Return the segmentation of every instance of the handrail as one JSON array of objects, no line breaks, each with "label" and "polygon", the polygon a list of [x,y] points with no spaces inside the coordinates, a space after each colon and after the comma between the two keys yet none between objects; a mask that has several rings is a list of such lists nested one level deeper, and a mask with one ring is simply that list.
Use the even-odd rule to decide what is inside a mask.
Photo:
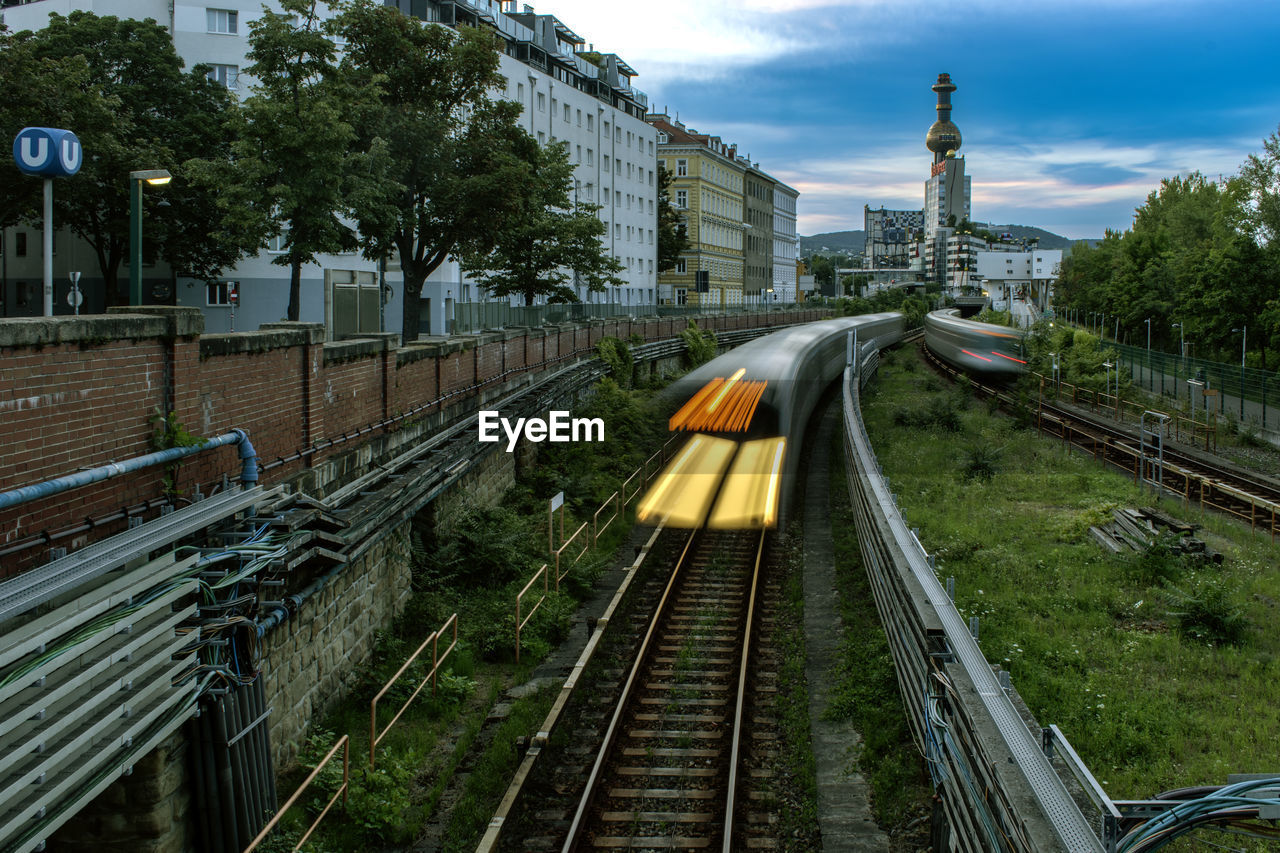
[{"label": "handrail", "polygon": [[[621,507],[618,490],[608,497],[594,513],[592,525],[592,546],[598,544],[600,534],[610,526],[618,517]],[[613,512],[601,528],[600,522],[600,514],[612,506]]]},{"label": "handrail", "polygon": [[330,799],[323,810],[293,847],[294,853],[300,850],[341,795],[343,800],[343,809],[347,806],[349,789],[350,767],[349,753],[350,739],[348,735],[343,735],[314,769],[298,789],[279,810],[245,849],[242,853],[250,853],[265,839],[318,775],[335,755],[340,747],[343,751],[343,783]]},{"label": "handrail", "polygon": [[[515,654],[516,664],[520,662],[521,640],[521,631],[549,594],[548,564],[544,563],[528,582],[516,597],[515,628]],[[539,575],[543,577],[544,585],[543,593],[539,600],[522,620],[521,616],[521,608],[523,597],[537,580]]]},{"label": "handrail", "polygon": [[[556,583],[555,588],[558,593],[560,583],[568,574],[568,570],[561,574],[561,557],[565,550],[588,526],[588,522],[583,522],[575,532],[554,552],[555,562]],[[589,548],[589,544],[584,536],[584,541],[581,549],[570,565],[576,565]]]},{"label": "handrail", "polygon": [[[455,611],[439,629],[428,636],[418,648],[373,698],[370,703],[369,754],[369,765],[371,769],[375,766],[377,745],[395,724],[430,680],[434,695],[436,687],[436,678],[440,665],[457,645],[458,639],[458,617]],[[381,733],[377,733],[376,720],[378,702],[425,649],[429,643],[432,647],[432,669],[397,712]],[[449,627],[451,623],[453,627],[452,640],[442,655],[438,653],[438,639]]]}]

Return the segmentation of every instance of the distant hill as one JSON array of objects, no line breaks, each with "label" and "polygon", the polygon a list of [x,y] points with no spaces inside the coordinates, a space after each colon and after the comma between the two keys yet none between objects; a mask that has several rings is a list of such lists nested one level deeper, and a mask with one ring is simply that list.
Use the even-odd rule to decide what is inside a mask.
[{"label": "distant hill", "polygon": [[801,255],[810,255],[816,253],[830,254],[834,253],[855,254],[863,252],[865,245],[865,231],[857,230],[816,234],[810,237],[800,236]]},{"label": "distant hill", "polygon": [[[831,254],[835,253],[854,254],[864,252],[866,235],[862,229],[851,231],[830,232],[807,236],[800,236],[801,254],[806,255],[817,253]],[[1068,249],[1077,241],[1033,226],[975,223],[996,234],[1011,233],[1017,241],[1034,237],[1039,239],[1039,247],[1047,249]],[[1090,239],[1085,241],[1094,246],[1100,241],[1096,239]]]}]

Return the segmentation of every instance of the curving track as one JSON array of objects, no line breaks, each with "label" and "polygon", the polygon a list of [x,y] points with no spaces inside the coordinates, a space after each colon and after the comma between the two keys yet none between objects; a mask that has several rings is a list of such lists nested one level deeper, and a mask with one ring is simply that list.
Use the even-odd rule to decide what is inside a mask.
[{"label": "curving track", "polygon": [[[1076,408],[1059,405],[1042,398],[1038,403],[1036,418],[1038,428],[1134,475],[1136,480],[1158,481],[1163,489],[1187,501],[1230,514],[1275,537],[1280,533],[1280,484],[1270,478],[1227,465],[1209,456],[1167,444],[1163,448],[1163,465],[1156,466],[1154,452],[1144,447],[1139,433]],[[1012,394],[1000,388],[974,383],[973,390],[983,397],[997,397],[1008,411],[1020,405]],[[960,373],[926,348],[921,351],[935,368],[953,378]]]}]

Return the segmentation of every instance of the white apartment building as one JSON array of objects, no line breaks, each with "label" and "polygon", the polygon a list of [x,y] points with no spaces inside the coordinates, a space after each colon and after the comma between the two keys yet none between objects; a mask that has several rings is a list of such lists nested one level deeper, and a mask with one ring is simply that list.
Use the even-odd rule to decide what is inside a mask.
[{"label": "white apartment building", "polygon": [[790,304],[797,301],[797,262],[799,255],[799,242],[797,232],[797,206],[799,191],[778,181],[774,186],[773,245],[773,276],[774,302]]},{"label": "white apartment building", "polygon": [[[508,83],[502,94],[523,104],[525,128],[541,142],[566,140],[576,171],[578,200],[601,205],[600,216],[608,231],[602,241],[623,266],[624,285],[607,294],[579,293],[582,299],[649,305],[656,302],[656,132],[644,121],[648,98],[630,85],[635,72],[614,54],[580,56],[583,40],[551,15],[538,15],[526,4],[524,13],[508,13],[495,0],[386,0],[386,4],[425,20],[445,25],[489,26],[506,43],[499,66]],[[263,0],[30,0],[2,10],[3,21],[12,31],[45,27],[49,14],[81,10],[103,15],[155,19],[169,29],[178,53],[188,65],[211,63],[211,76],[246,97],[253,82],[246,74],[249,24],[262,14]],[[377,264],[356,254],[324,256],[303,268],[300,320],[325,323],[330,335],[401,329],[401,288],[398,264],[390,262],[381,300]],[[286,316],[288,269],[270,263],[279,239],[257,256],[243,260],[221,280],[209,282],[177,278],[175,296],[168,295],[169,271],[144,269],[145,298],[203,308],[209,332],[251,329]],[[450,258],[424,284],[420,328],[423,334],[448,334],[456,302],[484,301],[485,294],[462,274],[458,263]],[[3,234],[5,254],[12,259],[7,277],[40,277],[38,248],[28,253],[33,271],[24,270],[15,249],[21,243],[39,247],[39,233],[20,236],[13,227]],[[83,269],[85,288],[96,268],[90,253],[69,249],[55,260],[55,280],[65,282],[70,269]],[[167,164],[139,164],[139,168],[162,168]],[[266,5],[278,11],[278,2],[266,0]]]},{"label": "white apartment building", "polygon": [[1007,247],[999,250],[976,252],[976,279],[984,281],[983,285],[993,299],[1002,298],[1012,292],[1015,297],[1025,298],[1041,310],[1047,309],[1051,303],[1052,288],[1057,279],[1062,259],[1062,251],[1035,248],[1017,248]]}]

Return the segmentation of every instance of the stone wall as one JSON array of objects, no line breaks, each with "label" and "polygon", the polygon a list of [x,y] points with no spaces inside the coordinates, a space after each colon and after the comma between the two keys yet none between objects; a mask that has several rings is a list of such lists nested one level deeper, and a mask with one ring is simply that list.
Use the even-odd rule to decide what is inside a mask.
[{"label": "stone wall", "polygon": [[317,583],[324,583],[304,603],[297,613],[265,636],[262,651],[262,670],[267,703],[272,709],[269,728],[273,759],[278,770],[285,767],[297,756],[312,721],[324,715],[344,697],[357,680],[357,668],[369,660],[377,632],[387,627],[404,609],[410,595],[411,567],[410,522],[390,530],[352,564],[341,566]]},{"label": "stone wall", "polygon": [[184,726],[136,763],[131,774],[121,778],[91,802],[70,822],[48,839],[46,850],[52,853],[63,851],[106,853],[181,853],[195,848],[194,822],[191,818],[191,795],[188,785],[186,728]]}]

